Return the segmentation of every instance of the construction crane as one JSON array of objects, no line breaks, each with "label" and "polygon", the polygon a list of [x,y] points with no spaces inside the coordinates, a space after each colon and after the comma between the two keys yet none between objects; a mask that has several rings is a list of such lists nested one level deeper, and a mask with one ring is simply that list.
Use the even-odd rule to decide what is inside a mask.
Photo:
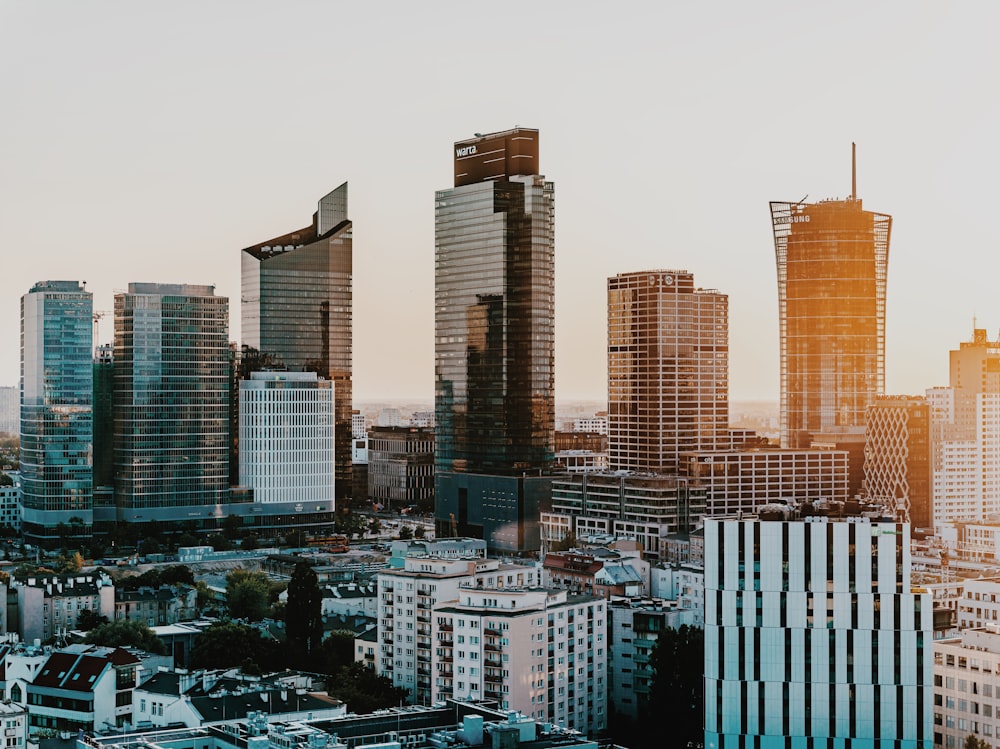
[{"label": "construction crane", "polygon": [[100,319],[111,314],[111,311],[103,310],[97,310],[93,312],[93,342],[95,347],[100,345],[99,329]]}]

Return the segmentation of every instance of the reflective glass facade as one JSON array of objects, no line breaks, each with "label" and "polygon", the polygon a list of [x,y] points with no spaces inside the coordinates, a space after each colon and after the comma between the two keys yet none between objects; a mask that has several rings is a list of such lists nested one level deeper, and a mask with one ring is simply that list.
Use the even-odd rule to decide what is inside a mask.
[{"label": "reflective glass facade", "polygon": [[863,210],[860,199],[816,203],[771,203],[778,278],[781,360],[781,440],[784,447],[808,448],[816,436],[864,435],[866,409],[884,389],[885,295],[891,216]]},{"label": "reflective glass facade", "polygon": [[657,473],[676,471],[680,451],[716,449],[728,445],[728,297],[715,291],[695,288],[693,275],[685,271],[656,270],[616,275],[608,279],[608,461],[610,470],[632,470]]},{"label": "reflective glass facade", "polygon": [[539,175],[523,173],[537,168],[537,130],[517,129],[455,143],[455,187],[435,193],[436,513],[440,533],[456,532],[484,537],[492,547],[514,550],[537,544],[538,490],[525,488],[523,481],[506,482],[500,477],[521,477],[527,470],[549,467],[554,455],[554,186]]},{"label": "reflective glass facade", "polygon": [[53,538],[56,526],[77,517],[88,530],[92,522],[93,365],[92,338],[92,295],[76,281],[48,281],[36,284],[21,300],[21,370],[20,465],[24,513],[24,530],[27,536],[38,543]]},{"label": "reflective glass facade", "polygon": [[228,498],[230,397],[229,392],[228,298],[215,296],[213,286],[132,283],[128,292],[115,295],[114,384],[113,412],[114,420],[115,493],[121,520],[134,521],[192,519],[200,513],[169,509],[223,504]]},{"label": "reflective glass facade", "polygon": [[349,499],[351,490],[352,338],[352,225],[347,216],[348,186],[344,183],[320,200],[312,225],[246,249],[242,251],[242,295],[241,312],[243,343],[252,356],[259,356],[261,365],[286,368],[292,371],[310,370],[333,382],[336,418],[335,453],[336,492],[338,501]]}]

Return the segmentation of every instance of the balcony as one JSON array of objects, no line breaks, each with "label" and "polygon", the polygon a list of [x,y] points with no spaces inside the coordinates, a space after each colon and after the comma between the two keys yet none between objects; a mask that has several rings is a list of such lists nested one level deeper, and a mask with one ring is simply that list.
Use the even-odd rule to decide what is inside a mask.
[{"label": "balcony", "polygon": [[484,660],[486,666],[491,666],[498,667],[502,665],[501,659],[488,653]]},{"label": "balcony", "polygon": [[483,677],[485,682],[492,684],[501,684],[503,681],[503,677],[499,675],[492,675],[488,674]]},{"label": "balcony", "polygon": [[484,633],[488,636],[494,636],[498,637],[502,635],[501,630],[496,628],[484,628]]}]

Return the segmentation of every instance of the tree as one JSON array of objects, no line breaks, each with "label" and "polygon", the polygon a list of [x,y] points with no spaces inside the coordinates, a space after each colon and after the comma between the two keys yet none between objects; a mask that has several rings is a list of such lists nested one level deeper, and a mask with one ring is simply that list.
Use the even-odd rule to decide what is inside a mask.
[{"label": "tree", "polygon": [[577,546],[577,540],[574,532],[570,529],[563,538],[563,539],[552,544],[550,550],[553,552],[560,552],[569,551]]},{"label": "tree", "polygon": [[315,669],[321,673],[332,675],[337,674],[340,669],[354,663],[355,634],[350,631],[339,630],[330,633],[322,642],[315,660],[316,664]]},{"label": "tree", "polygon": [[156,636],[145,622],[125,620],[117,620],[97,627],[91,630],[85,638],[85,642],[112,647],[134,646],[155,654],[163,655],[167,653],[167,649],[162,640]]},{"label": "tree", "polygon": [[89,609],[83,609],[79,614],[77,620],[77,628],[84,631],[88,631],[104,624],[108,624],[108,617],[98,614],[95,610]]},{"label": "tree", "polygon": [[964,743],[964,749],[989,749],[989,744],[984,740],[980,738],[975,734],[969,734]]},{"label": "tree", "polygon": [[226,576],[226,588],[227,604],[230,614],[234,618],[245,618],[251,621],[259,621],[266,616],[270,605],[271,583],[266,573],[249,571],[238,569]]},{"label": "tree", "polygon": [[410,540],[413,536],[413,531],[409,525],[403,525],[400,529],[399,535],[399,539],[404,540]]},{"label": "tree", "polygon": [[274,640],[265,639],[257,629],[237,622],[220,622],[207,627],[195,640],[191,653],[191,667],[214,669],[254,664],[259,670],[268,671],[283,667],[283,654]]},{"label": "tree", "polygon": [[286,545],[290,547],[299,548],[306,546],[307,542],[307,538],[305,532],[299,529],[290,530],[286,535]]},{"label": "tree", "polygon": [[256,534],[250,533],[241,540],[240,548],[245,551],[250,551],[259,548],[259,540]]},{"label": "tree", "polygon": [[311,566],[304,562],[298,562],[294,569],[288,587],[285,617],[288,646],[293,663],[298,663],[301,668],[305,668],[320,645],[323,633],[322,612],[322,596],[317,577]]},{"label": "tree", "polygon": [[673,726],[673,745],[684,746],[690,742],[695,746],[704,741],[703,711],[704,691],[703,681],[704,667],[704,633],[702,629],[683,624],[679,629],[668,628],[661,632],[652,650],[650,665],[654,672],[645,716],[639,718],[650,720],[654,717],[664,725]]},{"label": "tree", "polygon": [[347,704],[353,713],[364,714],[379,709],[397,706],[408,698],[405,689],[393,686],[391,680],[374,672],[363,664],[355,662],[341,668],[328,685],[329,696],[339,699]]},{"label": "tree", "polygon": [[426,531],[425,526],[421,525],[416,528],[414,532],[414,538],[419,539],[424,539],[426,535]]}]

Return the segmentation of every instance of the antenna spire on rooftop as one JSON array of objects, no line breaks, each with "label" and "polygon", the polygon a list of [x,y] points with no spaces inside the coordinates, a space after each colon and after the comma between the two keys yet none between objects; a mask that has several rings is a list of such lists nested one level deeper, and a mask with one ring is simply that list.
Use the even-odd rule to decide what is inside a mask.
[{"label": "antenna spire on rooftop", "polygon": [[858,198],[856,182],[856,143],[852,141],[852,179],[851,198],[856,201]]}]

